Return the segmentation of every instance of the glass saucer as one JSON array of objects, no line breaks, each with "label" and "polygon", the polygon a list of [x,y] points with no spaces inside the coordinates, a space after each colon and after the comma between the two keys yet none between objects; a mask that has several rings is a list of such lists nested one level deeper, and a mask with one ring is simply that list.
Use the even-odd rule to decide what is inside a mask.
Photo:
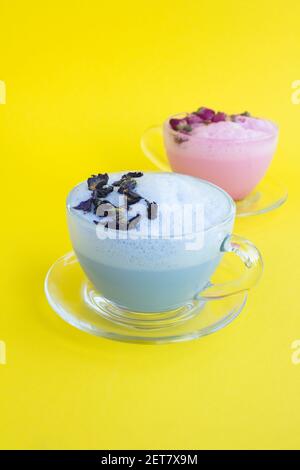
[{"label": "glass saucer", "polygon": [[[45,291],[49,304],[60,317],[70,324],[81,330],[97,336],[120,341],[146,343],[164,343],[191,340],[213,333],[227,325],[236,318],[243,308],[247,299],[247,294],[241,293],[221,299],[208,301],[198,300],[193,300],[188,304],[174,310],[160,313],[145,313],[131,312],[121,308],[103,298],[100,292],[95,291],[92,285],[86,277],[74,253],[70,252],[57,260],[48,271],[45,281]],[[242,270],[242,264],[234,256],[224,255],[224,256],[211,283],[229,280]]]},{"label": "glass saucer", "polygon": [[288,196],[288,193],[286,188],[276,181],[266,177],[246,198],[240,201],[235,201],[236,205],[236,215],[239,217],[243,217],[262,214],[273,210],[281,206],[286,200]]}]

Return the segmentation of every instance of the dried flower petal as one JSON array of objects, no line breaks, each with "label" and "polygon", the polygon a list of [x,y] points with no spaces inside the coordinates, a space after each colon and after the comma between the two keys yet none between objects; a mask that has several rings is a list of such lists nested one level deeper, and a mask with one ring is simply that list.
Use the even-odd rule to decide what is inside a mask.
[{"label": "dried flower petal", "polygon": [[89,191],[90,190],[94,190],[99,184],[99,188],[101,186],[107,185],[108,181],[109,178],[107,173],[103,174],[99,173],[98,175],[92,175],[92,177],[88,178],[87,182]]},{"label": "dried flower petal", "polygon": [[217,112],[213,117],[211,121],[215,123],[219,122],[226,121],[227,117],[226,113],[222,112]]},{"label": "dried flower petal", "polygon": [[141,172],[130,172],[125,176],[132,178],[138,178],[143,176],[143,173]]},{"label": "dried flower petal", "polygon": [[139,194],[133,191],[128,191],[124,194],[126,195],[126,200],[127,206],[129,206],[137,203],[143,198]]},{"label": "dried flower petal", "polygon": [[133,178],[138,178],[143,176],[143,173],[141,172],[129,172],[126,174],[122,175],[121,179],[114,182],[112,184],[117,187],[123,184],[125,182],[123,181],[128,181],[128,180],[132,181]]},{"label": "dried flower petal", "polygon": [[187,121],[187,119],[183,118],[185,119],[170,119],[170,125],[173,130],[177,131],[186,132],[190,132],[192,131],[192,127],[191,126]]},{"label": "dried flower petal", "polygon": [[92,198],[89,198],[89,199],[85,201],[81,201],[76,207],[72,207],[77,210],[81,210],[85,212],[91,212],[92,206],[93,201]]},{"label": "dried flower petal", "polygon": [[97,198],[101,198],[105,197],[113,191],[113,186],[98,187],[98,185],[95,191],[96,195]]},{"label": "dried flower petal", "polygon": [[126,178],[122,180],[119,186],[118,192],[121,194],[126,193],[133,190],[137,186],[137,182],[133,179],[129,178]]},{"label": "dried flower petal", "polygon": [[176,131],[177,130],[178,130],[177,128],[181,121],[182,120],[178,119],[173,118],[169,120],[169,123],[172,129]]},{"label": "dried flower petal", "polygon": [[[90,191],[92,191],[91,198],[86,201],[82,201],[75,209],[82,210],[88,212],[92,212],[101,219],[108,217],[105,221],[99,222],[106,228],[110,228],[116,230],[128,230],[134,228],[141,221],[141,215],[137,214],[128,221],[128,213],[130,210],[130,206],[144,199],[147,205],[147,214],[149,219],[153,219],[157,217],[158,205],[154,202],[149,202],[140,195],[134,190],[138,184],[135,179],[143,176],[143,172],[129,172],[122,176],[120,180],[113,182],[111,186],[107,184],[109,180],[108,174],[103,174],[93,175],[87,180]],[[125,195],[125,205],[120,207],[115,206],[114,204],[104,198],[109,194],[114,191],[114,187],[118,187],[118,192]],[[186,121],[180,123],[180,127],[189,129],[190,127]],[[93,220],[93,223],[98,224],[99,220]],[[180,132],[184,132],[182,129]]]},{"label": "dried flower petal", "polygon": [[211,109],[204,107],[200,107],[197,112],[197,115],[201,117],[203,121],[211,121],[215,114],[215,111]]}]

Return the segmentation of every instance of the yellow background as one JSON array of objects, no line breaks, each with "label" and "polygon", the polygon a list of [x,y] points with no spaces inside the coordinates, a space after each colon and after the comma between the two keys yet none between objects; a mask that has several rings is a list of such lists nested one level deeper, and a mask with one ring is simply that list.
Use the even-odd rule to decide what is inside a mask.
[{"label": "yellow background", "polygon": [[[261,0],[189,1],[176,0],[54,1],[49,2],[0,0],[0,79],[7,83],[7,104],[0,106],[1,192],[1,280],[0,340],[7,342],[7,365],[0,365],[0,448],[299,448],[300,393],[300,365],[292,365],[290,344],[300,336],[299,279],[300,107],[291,103],[292,82],[300,78],[300,3],[296,1]],[[66,228],[64,200],[69,189],[93,172],[134,168],[155,169],[140,152],[139,139],[144,128],[163,121],[170,114],[196,108],[202,104],[231,112],[248,110],[255,115],[268,117],[279,123],[281,131],[279,148],[271,173],[289,185],[289,201],[272,214],[237,221],[235,232],[248,237],[260,247],[265,261],[265,276],[251,295],[243,313],[234,323],[218,333],[194,342],[157,346],[124,344],[89,336],[64,323],[48,306],[43,293],[44,277],[51,262],[71,248]]]}]

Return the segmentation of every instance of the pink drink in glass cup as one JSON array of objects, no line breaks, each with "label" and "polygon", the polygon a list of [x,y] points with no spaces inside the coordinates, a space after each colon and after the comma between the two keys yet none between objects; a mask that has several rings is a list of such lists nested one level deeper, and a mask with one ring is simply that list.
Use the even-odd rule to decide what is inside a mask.
[{"label": "pink drink in glass cup", "polygon": [[174,172],[192,175],[209,181],[224,189],[236,200],[240,200],[244,198],[250,193],[263,177],[269,166],[277,146],[278,136],[278,127],[271,121],[252,117],[248,115],[237,115],[229,117],[223,113],[215,113],[207,108],[200,108],[206,112],[211,112],[210,119],[202,120],[200,112],[172,118],[167,120],[164,124],[163,130],[165,147],[171,167]]}]

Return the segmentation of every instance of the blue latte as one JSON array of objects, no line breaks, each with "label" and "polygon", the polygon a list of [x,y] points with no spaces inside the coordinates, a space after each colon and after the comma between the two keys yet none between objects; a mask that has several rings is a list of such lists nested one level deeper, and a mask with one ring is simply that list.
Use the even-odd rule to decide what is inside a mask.
[{"label": "blue latte", "polygon": [[[159,312],[174,309],[189,302],[204,289],[220,261],[221,255],[220,247],[227,235],[231,233],[235,214],[234,202],[224,191],[205,181],[188,176],[171,173],[147,173],[137,179],[136,191],[144,198],[131,206],[128,215],[131,220],[139,216],[137,225],[131,230],[123,232],[105,227],[107,218],[104,213],[96,217],[94,213],[73,209],[82,201],[88,200],[90,193],[86,183],[81,183],[72,190],[68,198],[68,222],[74,250],[83,269],[90,280],[102,296],[121,307],[138,312]],[[104,198],[115,206],[123,208],[125,202],[115,189]],[[158,213],[154,220],[147,218],[147,201],[156,201],[158,209]],[[109,175],[108,186],[120,178],[123,173]],[[202,217],[199,223],[199,213]]]}]

